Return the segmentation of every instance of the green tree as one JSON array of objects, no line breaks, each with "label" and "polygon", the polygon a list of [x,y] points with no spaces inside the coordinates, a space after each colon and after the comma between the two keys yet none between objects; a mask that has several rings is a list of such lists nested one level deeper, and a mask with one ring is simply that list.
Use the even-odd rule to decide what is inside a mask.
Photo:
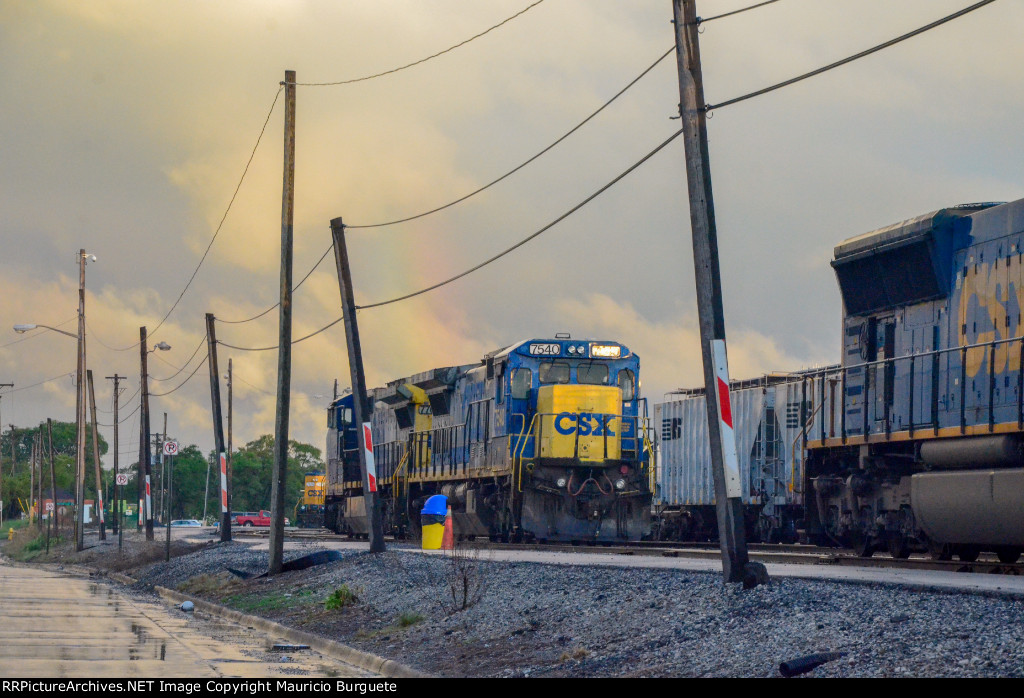
[{"label": "green tree", "polygon": [[[49,448],[47,426],[45,422],[36,427],[9,429],[0,435],[0,451],[3,455],[2,461],[3,473],[2,495],[5,519],[19,514],[22,510],[17,500],[28,501],[31,478],[29,469],[33,441],[41,431],[43,438],[43,455],[42,470],[44,498],[49,495],[50,483]],[[57,489],[73,493],[75,480],[76,425],[72,422],[53,421],[52,426],[54,462],[54,469]],[[86,499],[92,499],[95,495],[95,471],[93,455],[91,425],[86,425]],[[101,458],[108,450],[108,445],[102,435],[98,435]],[[104,472],[105,479],[109,476]]]},{"label": "green tree", "polygon": [[[274,435],[268,434],[248,443],[232,455],[232,510],[237,511],[255,511],[270,508],[272,483]],[[289,445],[285,500],[286,516],[294,520],[294,510],[301,496],[306,473],[316,470],[324,471],[321,449],[291,440]]]}]

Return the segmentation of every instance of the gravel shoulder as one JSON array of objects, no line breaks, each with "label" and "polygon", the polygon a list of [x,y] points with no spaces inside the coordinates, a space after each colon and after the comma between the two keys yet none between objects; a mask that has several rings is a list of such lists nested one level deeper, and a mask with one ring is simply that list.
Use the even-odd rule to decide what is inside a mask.
[{"label": "gravel shoulder", "polygon": [[[259,575],[267,569],[267,554],[243,542],[182,546],[170,562],[147,557],[144,545],[118,557],[116,545],[87,551],[71,561],[124,570],[138,580],[139,591],[159,584],[327,637],[432,674],[447,676],[656,677],[729,676],[778,677],[780,662],[819,652],[844,653],[806,675],[820,677],[883,676],[1024,676],[1024,599],[917,590],[887,586],[783,578],[749,591],[722,584],[719,573],[490,561],[487,552],[465,548],[452,557],[424,556],[393,548],[380,556],[348,550],[336,561],[302,571],[245,580],[226,569]],[[286,553],[286,561],[322,548],[311,544]]]}]

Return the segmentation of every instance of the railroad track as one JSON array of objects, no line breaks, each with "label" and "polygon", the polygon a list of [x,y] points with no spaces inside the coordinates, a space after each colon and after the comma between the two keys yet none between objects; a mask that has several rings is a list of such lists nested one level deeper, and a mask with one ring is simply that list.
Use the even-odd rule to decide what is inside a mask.
[{"label": "railroad track", "polygon": [[[1024,574],[1024,563],[1005,564],[1000,562],[994,556],[986,556],[974,562],[936,560],[919,554],[902,560],[882,554],[869,558],[859,557],[851,551],[803,544],[770,544],[758,543],[748,545],[750,559],[766,563],[823,565],[907,569],[915,570],[1018,575]],[[592,543],[587,544],[541,543],[513,544],[477,540],[475,544],[485,549],[502,550],[537,550],[553,552],[640,556],[651,556],[716,560],[721,558],[718,544],[711,542],[682,543],[663,541],[644,541],[612,544]],[[285,531],[286,538],[294,540],[335,541],[347,539],[324,529],[294,529]],[[268,537],[269,529],[242,528],[233,530],[233,535],[258,538]]]}]

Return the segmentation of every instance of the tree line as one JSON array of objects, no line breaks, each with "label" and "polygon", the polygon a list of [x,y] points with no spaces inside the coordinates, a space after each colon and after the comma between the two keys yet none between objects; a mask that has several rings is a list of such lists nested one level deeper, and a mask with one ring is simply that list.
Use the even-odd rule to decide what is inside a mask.
[{"label": "tree line", "polygon": [[[205,454],[194,444],[181,447],[173,459],[170,519],[201,519],[205,509],[208,517],[220,519],[220,469],[213,452]],[[18,516],[28,503],[31,476],[29,470],[32,443],[39,432],[43,434],[43,499],[50,497],[49,444],[44,423],[37,427],[19,428],[0,433],[0,465],[3,469],[2,494],[4,519]],[[237,511],[254,511],[270,508],[274,436],[266,434],[234,450],[231,456],[232,510]],[[325,471],[321,450],[311,445],[291,440],[289,444],[285,515],[291,518],[301,496],[306,472]],[[76,439],[74,422],[52,422],[54,471],[59,501],[63,492],[73,499]],[[128,506],[136,507],[138,496],[138,458],[119,463],[119,470],[129,476],[128,484],[122,488],[122,498]],[[111,458],[102,458],[108,451],[108,444],[100,434],[99,441],[105,502],[112,503],[114,498],[114,479]],[[96,490],[91,425],[86,433],[86,500],[94,500]],[[163,473],[158,454],[154,454],[151,478],[155,515],[163,520],[163,511],[158,511],[159,490],[163,489]]]}]

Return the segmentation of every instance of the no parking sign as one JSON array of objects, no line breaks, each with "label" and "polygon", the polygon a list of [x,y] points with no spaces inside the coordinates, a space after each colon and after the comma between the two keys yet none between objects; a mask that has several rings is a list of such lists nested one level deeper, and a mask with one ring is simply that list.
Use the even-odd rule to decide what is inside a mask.
[{"label": "no parking sign", "polygon": [[163,443],[163,454],[167,456],[172,456],[177,455],[178,451],[178,441],[167,441]]}]

